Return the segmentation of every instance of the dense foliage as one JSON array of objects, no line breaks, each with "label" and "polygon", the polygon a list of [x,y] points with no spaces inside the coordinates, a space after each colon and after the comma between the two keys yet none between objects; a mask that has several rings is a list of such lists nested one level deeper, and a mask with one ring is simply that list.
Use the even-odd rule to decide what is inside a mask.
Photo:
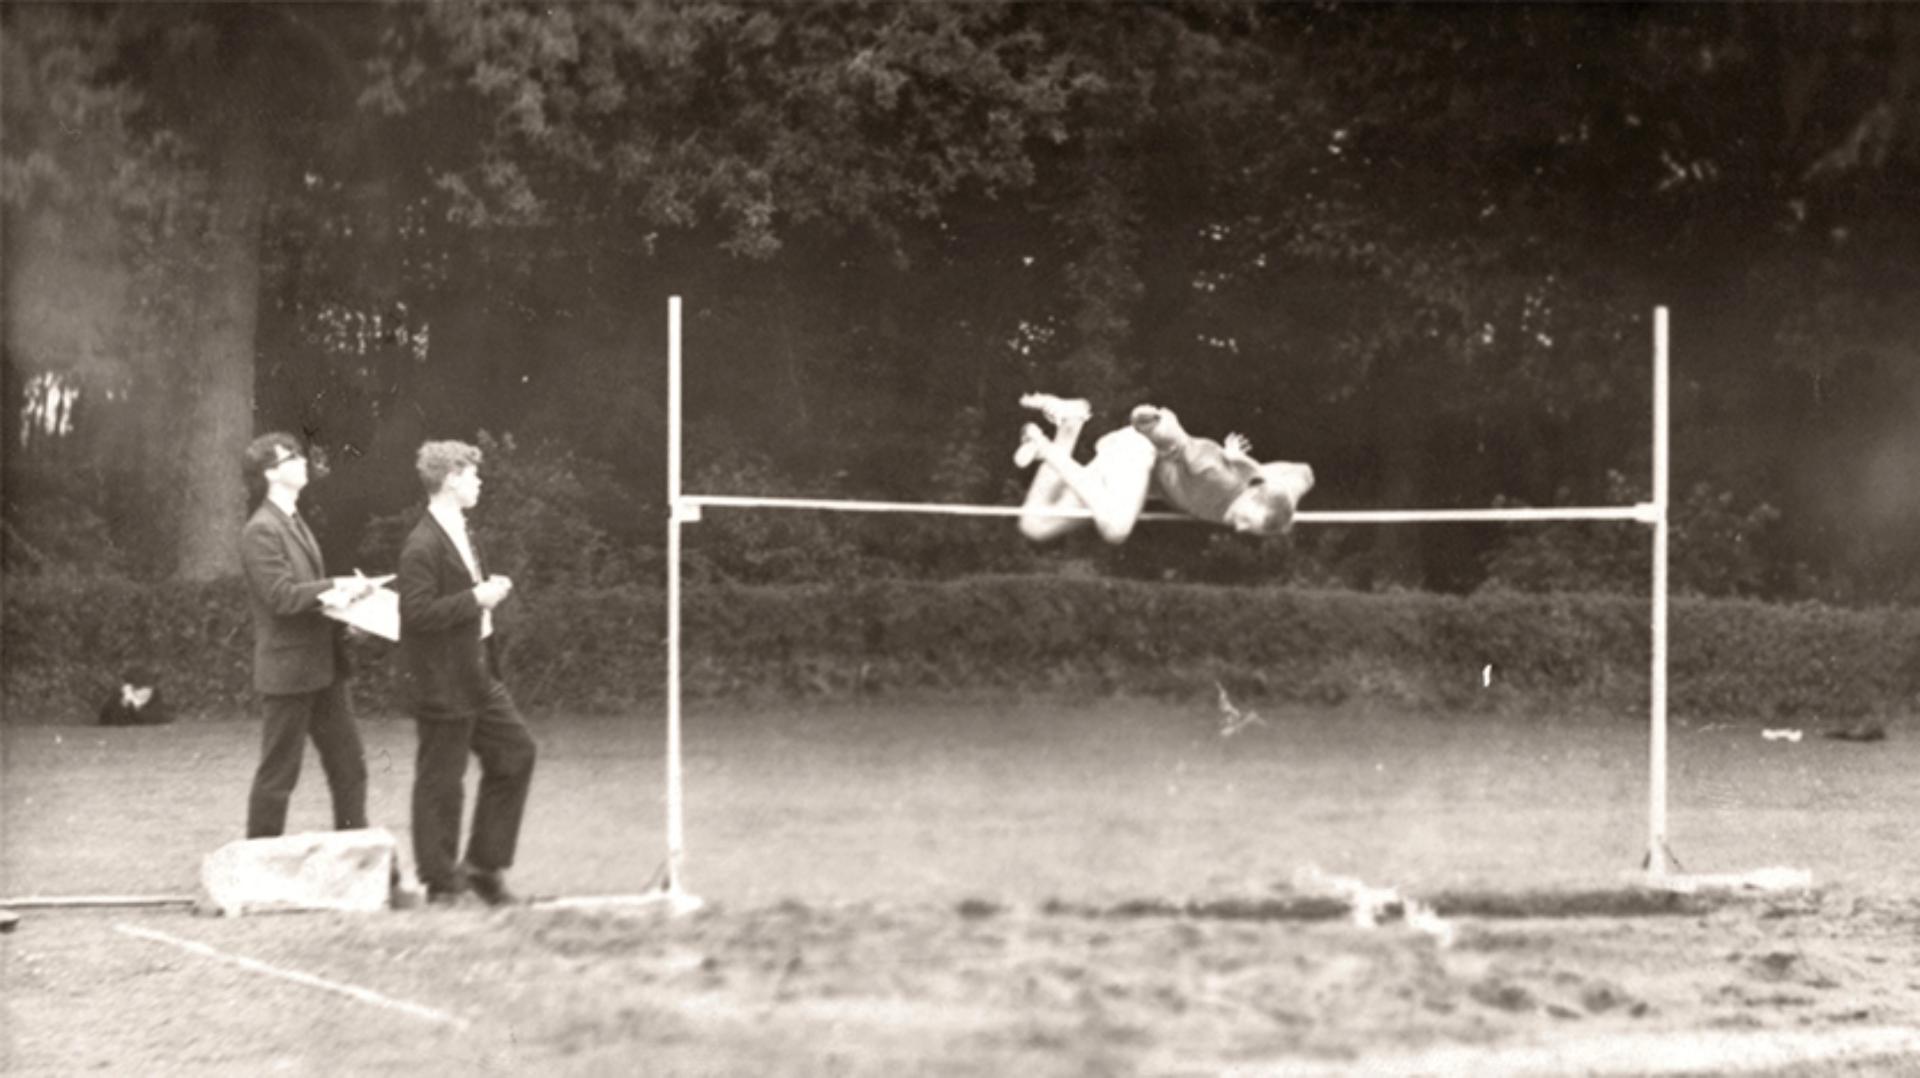
[{"label": "dense foliage", "polygon": [[[1108,423],[1141,397],[1174,407],[1200,432],[1244,431],[1262,453],[1316,464],[1323,508],[1615,502],[1647,474],[1649,309],[1675,311],[1676,510],[1696,525],[1675,538],[1686,587],[1700,592],[1871,603],[1920,590],[1915,273],[1920,11],[1901,5],[1478,5],[949,3],[801,5],[668,0],[652,3],[6,5],[0,211],[6,214],[4,566],[9,574],[76,566],[205,580],[229,571],[240,506],[233,461],[253,427],[300,430],[331,455],[335,474],[309,494],[336,560],[389,545],[377,526],[418,500],[409,460],[420,439],[493,432],[552,457],[551,482],[596,505],[612,577],[653,584],[663,512],[665,296],[688,297],[688,475],[756,492],[1009,501],[1016,394],[1036,387],[1091,395]],[[1210,539],[1156,552],[1043,554],[1039,570],[1071,564],[1128,574],[1449,589],[1637,587],[1635,532],[1349,528],[1268,552]],[[836,523],[793,521],[715,527],[716,574],[799,581],[816,541],[956,572],[1035,569],[1029,552],[970,552],[926,523],[869,543]],[[554,534],[524,549],[529,572],[577,538]],[[546,527],[528,499],[500,531]]]}]

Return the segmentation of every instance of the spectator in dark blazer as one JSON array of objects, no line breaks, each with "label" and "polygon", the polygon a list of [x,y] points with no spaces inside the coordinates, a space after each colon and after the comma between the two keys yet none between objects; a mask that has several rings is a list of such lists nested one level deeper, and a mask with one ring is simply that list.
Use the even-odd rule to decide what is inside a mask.
[{"label": "spectator in dark blazer", "polygon": [[[492,612],[512,594],[509,578],[486,574],[483,559],[468,530],[465,514],[479,501],[481,451],[472,445],[450,441],[425,443],[418,452],[417,469],[430,499],[426,511],[403,545],[398,574],[404,678],[419,737],[412,802],[412,835],[418,872],[432,905],[456,904],[468,892],[495,906],[517,902],[504,877],[514,858],[536,754],[535,744],[500,675]],[[457,860],[462,820],[466,762],[469,752],[480,759],[480,778],[465,858]]]},{"label": "spectator in dark blazer", "polygon": [[373,587],[358,577],[329,579],[318,544],[298,512],[297,501],[309,478],[307,460],[299,442],[289,434],[271,433],[254,440],[244,453],[245,472],[251,488],[264,494],[241,535],[241,556],[254,626],[254,687],[261,696],[264,726],[261,758],[250,791],[246,832],[248,839],[282,835],[289,802],[298,779],[306,740],[314,741],[329,787],[336,829],[365,829],[368,774],[361,740],[348,695],[344,627],[321,613],[323,592],[350,601]]}]

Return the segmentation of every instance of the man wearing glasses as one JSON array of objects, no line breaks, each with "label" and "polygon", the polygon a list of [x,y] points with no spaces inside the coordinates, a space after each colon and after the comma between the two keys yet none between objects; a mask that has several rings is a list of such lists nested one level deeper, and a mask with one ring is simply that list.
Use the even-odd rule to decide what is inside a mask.
[{"label": "man wearing glasses", "polygon": [[278,431],[255,439],[244,452],[245,477],[258,505],[241,534],[241,556],[254,626],[254,687],[261,697],[264,725],[261,758],[250,791],[246,834],[249,839],[283,835],[289,802],[299,776],[306,740],[313,740],[329,787],[336,830],[366,828],[368,775],[362,743],[346,689],[348,666],[343,626],[321,614],[322,602],[349,602],[369,592],[374,586],[360,577],[328,578],[319,545],[298,512],[297,500],[309,481],[308,463],[298,439]]}]

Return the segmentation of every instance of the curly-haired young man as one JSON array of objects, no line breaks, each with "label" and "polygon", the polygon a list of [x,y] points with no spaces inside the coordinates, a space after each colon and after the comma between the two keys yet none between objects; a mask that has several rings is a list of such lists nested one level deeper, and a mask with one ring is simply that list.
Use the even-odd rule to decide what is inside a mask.
[{"label": "curly-haired young man", "polygon": [[[535,744],[500,676],[492,613],[513,592],[510,579],[485,572],[484,560],[467,527],[466,515],[479,501],[481,450],[464,442],[444,441],[423,444],[415,466],[428,495],[428,508],[403,545],[398,572],[404,676],[419,735],[412,803],[412,834],[417,870],[432,905],[456,904],[468,892],[495,906],[517,902],[503,875],[513,862],[536,755]],[[467,755],[479,757],[481,774],[465,857],[459,858]]]}]

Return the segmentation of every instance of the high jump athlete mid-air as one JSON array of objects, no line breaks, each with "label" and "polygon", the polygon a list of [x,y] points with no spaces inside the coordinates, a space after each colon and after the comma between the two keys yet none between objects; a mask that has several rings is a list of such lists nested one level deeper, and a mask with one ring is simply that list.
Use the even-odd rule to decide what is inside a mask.
[{"label": "high jump athlete mid-air", "polygon": [[1247,440],[1230,433],[1223,443],[1187,434],[1172,411],[1146,404],[1133,408],[1129,426],[1106,433],[1096,441],[1093,458],[1083,466],[1072,455],[1092,409],[1088,401],[1033,393],[1021,398],[1022,406],[1040,413],[1055,428],[1051,439],[1034,423],[1025,424],[1014,462],[1023,468],[1039,463],[1022,509],[1039,511],[1068,508],[1089,510],[1092,519],[1022,512],[1021,533],[1037,542],[1054,538],[1091,523],[1106,541],[1119,544],[1129,536],[1150,497],[1160,497],[1173,507],[1200,520],[1229,526],[1237,532],[1267,535],[1289,532],[1298,503],[1314,486],[1313,470],[1307,464],[1280,462],[1261,464],[1252,458]]}]

